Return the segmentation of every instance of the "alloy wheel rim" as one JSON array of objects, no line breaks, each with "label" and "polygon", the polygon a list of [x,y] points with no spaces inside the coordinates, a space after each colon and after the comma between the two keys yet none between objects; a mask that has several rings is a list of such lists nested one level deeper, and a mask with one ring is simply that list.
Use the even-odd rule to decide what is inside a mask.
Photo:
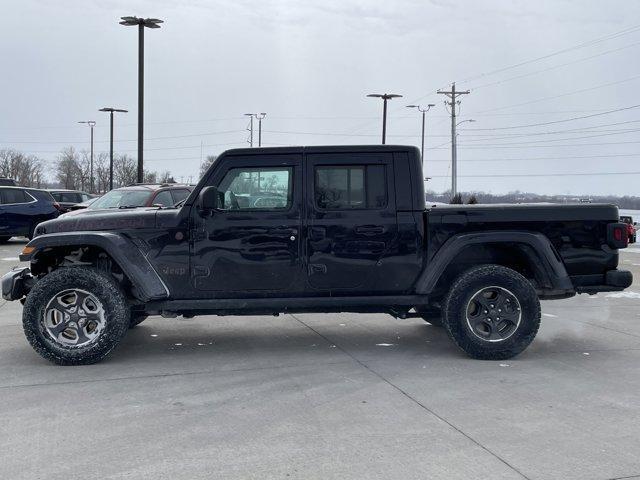
[{"label": "alloy wheel rim", "polygon": [[90,292],[79,289],[67,289],[54,295],[47,304],[44,311],[43,325],[46,332],[55,342],[65,347],[72,348],[84,347],[96,342],[103,330],[106,324],[104,307],[98,298]]},{"label": "alloy wheel rim", "polygon": [[482,340],[494,343],[504,341],[511,337],[519,327],[522,317],[520,302],[512,292],[505,288],[497,286],[491,286],[483,288],[472,295],[466,306],[465,312],[467,325],[473,334]]}]

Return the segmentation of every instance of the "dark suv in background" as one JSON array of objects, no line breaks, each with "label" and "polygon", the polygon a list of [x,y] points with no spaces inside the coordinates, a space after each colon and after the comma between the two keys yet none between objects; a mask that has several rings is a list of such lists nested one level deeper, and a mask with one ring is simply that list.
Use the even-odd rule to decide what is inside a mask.
[{"label": "dark suv in background", "polygon": [[187,198],[193,189],[193,185],[168,183],[169,184],[137,184],[112,190],[107,193],[89,205],[87,209],[93,209],[128,208],[158,206],[171,207]]},{"label": "dark suv in background", "polygon": [[69,211],[71,207],[75,205],[86,201],[94,197],[86,192],[74,190],[63,189],[47,190],[58,203],[60,205],[63,212]]},{"label": "dark suv in background", "polygon": [[14,236],[25,236],[32,239],[34,229],[38,223],[58,217],[61,208],[48,191],[22,187],[0,186],[0,242],[5,242]]}]

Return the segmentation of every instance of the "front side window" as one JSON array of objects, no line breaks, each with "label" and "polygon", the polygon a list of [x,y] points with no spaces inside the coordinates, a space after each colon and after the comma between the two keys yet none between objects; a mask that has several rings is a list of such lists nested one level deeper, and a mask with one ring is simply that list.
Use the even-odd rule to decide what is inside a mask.
[{"label": "front side window", "polygon": [[175,190],[171,190],[171,195],[172,193],[174,205],[188,197],[190,193],[190,191],[185,189],[173,189]]},{"label": "front side window", "polygon": [[243,167],[230,169],[218,187],[218,191],[225,196],[222,209],[227,210],[280,210],[287,209],[291,206],[292,198],[292,167],[269,167],[255,168]]},{"label": "front side window", "polygon": [[169,190],[165,190],[160,192],[159,192],[153,200],[153,205],[156,206],[168,207],[173,206],[173,199]]},{"label": "front side window", "polygon": [[376,209],[385,208],[387,204],[385,169],[384,165],[357,165],[353,166],[316,166],[315,171],[315,202],[317,208],[325,210],[364,209]]}]

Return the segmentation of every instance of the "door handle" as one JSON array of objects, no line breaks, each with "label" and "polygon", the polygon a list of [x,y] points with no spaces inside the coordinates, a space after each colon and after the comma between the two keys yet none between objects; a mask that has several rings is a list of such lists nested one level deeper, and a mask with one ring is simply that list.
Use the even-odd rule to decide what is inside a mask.
[{"label": "door handle", "polygon": [[355,229],[356,233],[367,236],[371,236],[380,234],[384,233],[386,229],[382,226],[370,225],[366,225],[364,226],[360,226]]}]

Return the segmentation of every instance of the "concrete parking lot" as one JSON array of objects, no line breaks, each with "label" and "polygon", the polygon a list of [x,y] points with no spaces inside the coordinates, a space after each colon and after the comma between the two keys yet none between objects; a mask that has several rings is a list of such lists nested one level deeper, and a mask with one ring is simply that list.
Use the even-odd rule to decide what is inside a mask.
[{"label": "concrete parking lot", "polygon": [[[125,478],[209,479],[214,478],[263,479],[271,478],[326,479],[607,479],[640,478],[640,248],[634,247],[621,255],[622,266],[635,272],[636,282],[627,292],[543,303],[543,323],[533,346],[516,359],[500,362],[469,360],[450,342],[443,331],[417,319],[397,320],[385,315],[330,314],[269,317],[203,317],[189,320],[152,318],[131,331],[120,348],[102,364],[84,367],[56,367],[37,356],[22,334],[20,303],[0,301],[0,478],[94,479]],[[17,239],[0,247],[0,274],[17,264],[17,255],[25,242]]]}]

